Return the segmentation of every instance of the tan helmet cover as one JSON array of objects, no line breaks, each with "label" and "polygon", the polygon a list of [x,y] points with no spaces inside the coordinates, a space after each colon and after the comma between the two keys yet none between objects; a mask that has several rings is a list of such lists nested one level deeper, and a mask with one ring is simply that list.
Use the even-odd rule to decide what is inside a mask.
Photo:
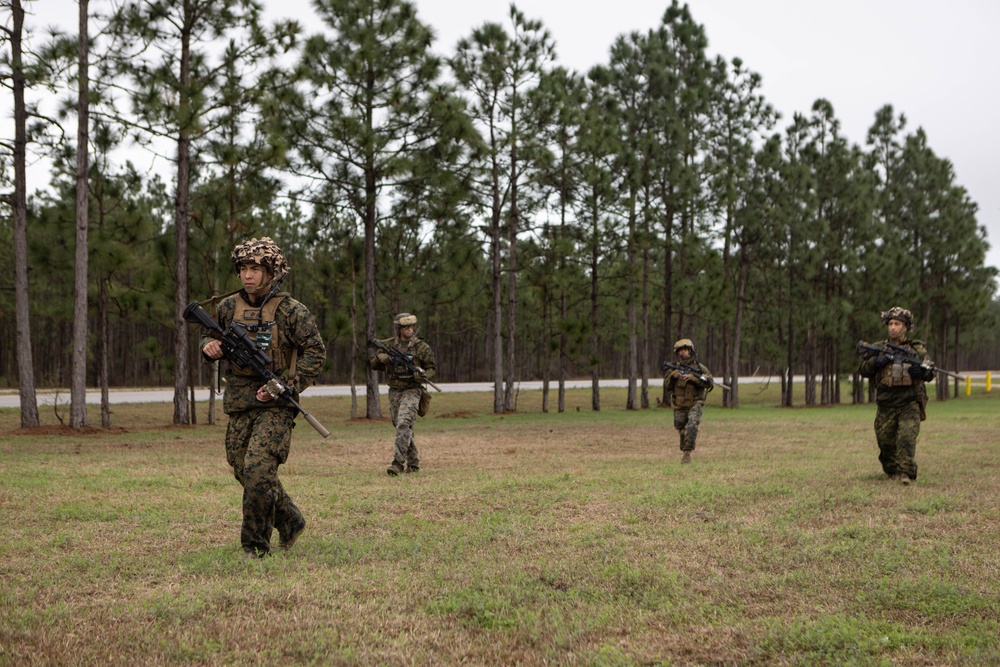
[{"label": "tan helmet cover", "polygon": [[393,322],[395,326],[399,327],[401,326],[416,325],[418,321],[416,316],[409,313],[400,313],[395,317]]},{"label": "tan helmet cover", "polygon": [[694,353],[695,349],[693,342],[689,339],[684,338],[679,340],[675,342],[673,348],[675,352],[679,351],[682,347],[687,347],[691,349],[692,353]]},{"label": "tan helmet cover", "polygon": [[895,306],[887,310],[882,312],[880,316],[883,324],[888,324],[890,320],[895,319],[904,323],[909,331],[913,326],[912,312],[899,306]]},{"label": "tan helmet cover", "polygon": [[254,263],[263,266],[277,279],[288,273],[289,267],[281,250],[270,237],[261,237],[260,239],[254,238],[237,245],[232,252],[231,260],[238,273],[241,264]]}]

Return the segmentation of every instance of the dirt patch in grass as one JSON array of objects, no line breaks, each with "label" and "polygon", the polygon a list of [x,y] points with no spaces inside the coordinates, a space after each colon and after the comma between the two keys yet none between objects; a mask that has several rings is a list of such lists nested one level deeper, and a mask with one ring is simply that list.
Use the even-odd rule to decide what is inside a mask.
[{"label": "dirt patch in grass", "polygon": [[435,416],[435,418],[440,419],[466,419],[471,418],[475,416],[475,414],[469,411],[455,411],[457,412],[452,412],[440,414]]}]

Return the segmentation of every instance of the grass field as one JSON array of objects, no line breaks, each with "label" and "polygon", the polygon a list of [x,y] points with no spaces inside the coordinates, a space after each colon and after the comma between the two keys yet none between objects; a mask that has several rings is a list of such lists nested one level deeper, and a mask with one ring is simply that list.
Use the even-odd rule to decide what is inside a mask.
[{"label": "grass field", "polygon": [[919,480],[908,487],[883,479],[872,429],[874,405],[777,409],[777,388],[744,388],[739,410],[723,410],[711,396],[692,465],[682,465],[669,410],[624,411],[624,390],[604,390],[601,413],[590,412],[588,391],[569,391],[567,412],[541,414],[539,392],[521,392],[517,414],[492,415],[492,394],[439,394],[415,431],[424,469],[417,475],[386,476],[393,430],[388,422],[350,421],[347,399],[302,397],[304,403],[333,433],[324,441],[301,419],[281,478],[310,523],[293,550],[256,562],[239,557],[240,490],[224,460],[224,426],[170,427],[172,405],[114,405],[113,430],[73,434],[44,414],[48,427],[20,432],[18,410],[0,410],[0,494],[5,538],[0,548],[0,665],[1000,665],[1000,392],[929,405],[918,446]]}]

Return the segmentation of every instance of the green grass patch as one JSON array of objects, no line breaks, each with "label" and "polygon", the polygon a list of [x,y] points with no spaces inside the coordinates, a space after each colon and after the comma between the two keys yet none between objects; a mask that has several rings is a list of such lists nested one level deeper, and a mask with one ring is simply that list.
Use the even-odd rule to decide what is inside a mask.
[{"label": "green grass patch", "polygon": [[997,394],[932,403],[918,443],[919,481],[905,488],[881,475],[872,428],[874,405],[779,409],[777,388],[747,385],[738,410],[722,409],[720,393],[712,393],[692,463],[682,465],[670,409],[624,410],[625,389],[604,390],[601,412],[591,412],[589,390],[568,390],[566,412],[541,412],[540,392],[519,392],[517,414],[493,415],[491,394],[441,394],[415,431],[423,465],[420,474],[388,477],[393,432],[388,420],[350,419],[348,399],[303,396],[303,402],[333,433],[326,441],[301,422],[280,477],[309,522],[294,550],[255,562],[239,557],[240,490],[223,456],[224,424],[171,427],[171,405],[115,405],[114,430],[76,433],[51,423],[36,431],[19,430],[17,410],[0,410],[0,504],[7,529],[0,552],[0,664],[126,664],[167,665],[297,664],[750,665],[1000,665],[1000,502],[996,493],[1000,446]]}]

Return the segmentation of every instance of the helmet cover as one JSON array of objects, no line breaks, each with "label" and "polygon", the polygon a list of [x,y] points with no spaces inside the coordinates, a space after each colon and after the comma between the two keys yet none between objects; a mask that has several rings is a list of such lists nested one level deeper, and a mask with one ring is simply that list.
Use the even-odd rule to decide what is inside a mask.
[{"label": "helmet cover", "polygon": [[679,340],[675,342],[673,348],[675,352],[676,352],[685,347],[690,348],[691,352],[694,353],[695,349],[693,342],[689,339],[685,338]]},{"label": "helmet cover", "polygon": [[396,315],[392,323],[397,327],[412,325],[415,326],[417,323],[417,317],[409,313],[401,313]]},{"label": "helmet cover", "polygon": [[232,252],[231,260],[238,273],[240,265],[250,263],[258,264],[266,268],[274,278],[279,278],[288,273],[289,267],[281,250],[270,237],[254,238],[237,245]]},{"label": "helmet cover", "polygon": [[894,319],[903,322],[906,326],[908,330],[913,328],[913,320],[911,312],[899,306],[895,306],[887,310],[882,312],[880,316],[883,324],[888,324],[889,321]]}]

